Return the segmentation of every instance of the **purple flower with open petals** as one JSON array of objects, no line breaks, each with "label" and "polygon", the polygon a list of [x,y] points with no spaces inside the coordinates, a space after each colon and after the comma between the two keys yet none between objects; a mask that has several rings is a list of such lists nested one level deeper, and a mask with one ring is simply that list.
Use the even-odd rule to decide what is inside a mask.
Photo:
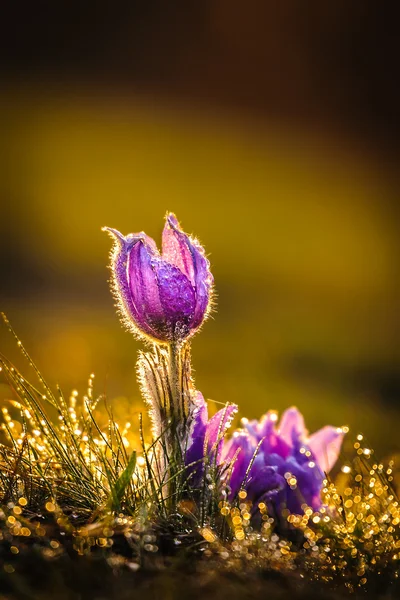
[{"label": "purple flower with open petals", "polygon": [[246,491],[255,508],[261,501],[274,508],[278,512],[287,507],[292,513],[302,513],[302,505],[306,504],[316,510],[322,505],[320,495],[325,473],[329,472],[337,460],[344,434],[341,428],[326,426],[309,437],[305,427],[303,415],[294,407],[284,412],[278,425],[276,412],[270,411],[264,415],[260,421],[242,419],[243,429],[236,431],[231,439],[224,446],[222,456],[223,460],[233,463],[229,484],[231,489],[232,500],[243,487]]},{"label": "purple flower with open petals", "polygon": [[198,241],[182,231],[174,214],[167,214],[162,240],[162,254],[158,250],[154,240],[144,233],[130,234],[125,237],[115,229],[105,228],[115,239],[111,263],[113,290],[125,324],[137,335],[164,343],[182,341],[195,333],[201,325],[209,311],[213,285],[213,279],[205,253]]}]

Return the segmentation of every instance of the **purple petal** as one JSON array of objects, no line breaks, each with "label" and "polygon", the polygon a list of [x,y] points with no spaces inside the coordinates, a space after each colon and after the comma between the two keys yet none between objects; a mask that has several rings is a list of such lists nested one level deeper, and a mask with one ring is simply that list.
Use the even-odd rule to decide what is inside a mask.
[{"label": "purple petal", "polygon": [[162,307],[164,318],[174,338],[177,327],[181,329],[178,337],[185,337],[189,332],[189,325],[192,319],[195,309],[195,292],[188,278],[176,267],[160,259],[156,259],[152,264],[154,269],[158,295]]},{"label": "purple petal", "polygon": [[145,330],[150,328],[155,338],[164,341],[167,335],[164,310],[160,297],[157,278],[153,265],[155,254],[153,249],[146,239],[140,238],[131,248],[128,253],[128,262],[127,266],[128,280],[130,291],[131,301],[135,308],[139,327]]},{"label": "purple petal", "polygon": [[198,462],[204,458],[206,432],[208,417],[208,410],[207,405],[201,393],[197,392],[196,397],[194,401],[196,405],[192,414],[191,421],[188,425],[189,430],[186,443],[185,462],[188,466],[191,463]]},{"label": "purple petal", "polygon": [[209,267],[209,262],[199,250],[200,246],[193,245],[193,254],[195,269],[195,275],[196,305],[194,315],[192,321],[192,327],[195,329],[201,325],[206,315],[209,308],[213,285],[213,279]]},{"label": "purple petal", "polygon": [[323,481],[323,474],[318,466],[311,461],[304,465],[300,466],[292,456],[286,463],[285,469],[293,475],[297,481],[296,488],[292,491],[288,485],[287,494],[287,506],[290,511],[298,514],[302,513],[301,505],[304,503],[316,510],[321,506],[320,494]]},{"label": "purple petal", "polygon": [[291,451],[291,447],[272,429],[269,434],[264,438],[262,442],[261,449],[264,453],[266,455],[274,453],[284,458],[288,457]]},{"label": "purple petal", "polygon": [[224,436],[228,428],[230,427],[232,420],[238,409],[236,405],[231,404],[226,406],[215,414],[210,420],[207,425],[206,438],[206,442],[207,453],[215,455],[216,464],[219,464],[221,460],[221,454],[224,441]]},{"label": "purple petal", "polygon": [[259,501],[263,500],[275,495],[284,488],[286,482],[284,478],[278,473],[274,467],[268,466],[264,466],[256,470],[253,464],[247,486],[246,486],[249,498],[253,503]]},{"label": "purple petal", "polygon": [[167,216],[162,236],[162,258],[168,262],[176,266],[181,272],[185,274],[194,287],[196,280],[192,254],[190,246],[190,241],[189,236],[182,231],[176,218],[172,213]]},{"label": "purple petal", "polygon": [[259,423],[256,419],[250,420],[246,418],[242,418],[240,422],[243,428],[255,439],[259,441],[261,438],[259,431],[260,431],[260,425]]},{"label": "purple petal", "polygon": [[[107,231],[114,237],[115,243],[112,253],[112,267],[114,294],[121,310],[128,324],[134,325],[136,333],[145,333],[152,337],[157,338],[157,334],[143,317],[143,313],[140,307],[135,303],[131,293],[128,269],[128,263],[130,254],[135,246],[141,246],[140,240],[145,234],[131,234],[125,237],[117,230],[110,228],[103,228]],[[151,238],[147,238],[150,245],[155,243]]]},{"label": "purple petal", "polygon": [[163,259],[175,265],[181,272],[185,274],[194,287],[196,295],[196,302],[195,309],[191,323],[191,327],[195,329],[200,326],[208,309],[213,283],[213,278],[209,268],[209,263],[204,254],[204,250],[197,240],[193,239],[181,230],[179,223],[174,214],[168,214],[163,233],[163,240],[162,244],[163,250]]},{"label": "purple petal", "polygon": [[269,411],[265,413],[259,421],[255,419],[251,421],[245,418],[241,420],[244,428],[259,441],[264,438],[268,439],[272,436],[276,435],[275,429],[275,425],[278,419],[276,411]]},{"label": "purple petal", "polygon": [[328,473],[334,465],[339,455],[344,435],[344,433],[342,429],[330,426],[326,426],[309,436],[308,445],[322,471]]},{"label": "purple petal", "polygon": [[246,472],[253,457],[257,445],[255,439],[250,436],[246,431],[240,430],[234,433],[231,439],[227,442],[223,448],[222,459],[227,465],[231,465],[231,472],[229,484],[231,489],[230,499],[234,498],[244,483]]},{"label": "purple petal", "polygon": [[291,407],[285,411],[282,415],[279,426],[279,437],[286,442],[289,446],[293,445],[294,440],[302,440],[306,438],[307,432],[305,428],[304,419],[302,415],[296,407]]},{"label": "purple petal", "polygon": [[283,474],[287,471],[286,466],[286,459],[280,455],[276,453],[268,453],[264,455],[264,461],[266,465],[272,466],[276,466],[281,473]]}]

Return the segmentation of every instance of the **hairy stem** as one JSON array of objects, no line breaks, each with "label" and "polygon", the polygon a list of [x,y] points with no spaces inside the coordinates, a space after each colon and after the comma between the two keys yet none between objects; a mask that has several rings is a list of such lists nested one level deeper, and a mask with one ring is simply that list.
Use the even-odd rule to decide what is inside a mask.
[{"label": "hairy stem", "polygon": [[185,455],[193,406],[193,383],[191,378],[190,347],[188,342],[180,343],[174,342],[163,348],[155,346],[153,352],[139,354],[138,373],[139,381],[144,398],[149,408],[149,412],[152,423],[153,437],[159,441],[157,445],[157,462],[162,483],[165,492],[164,498],[168,498],[168,509],[169,513],[176,512],[178,497],[184,483],[185,476],[183,472]]},{"label": "hairy stem", "polygon": [[184,416],[182,413],[182,397],[183,393],[182,386],[182,357],[181,353],[182,349],[182,345],[177,343],[171,343],[169,347],[169,373],[171,389],[171,417],[176,421],[176,425]]},{"label": "hairy stem", "polygon": [[182,345],[177,343],[171,343],[169,347],[169,374],[171,393],[171,398],[168,434],[168,445],[170,449],[169,469],[170,481],[169,492],[171,512],[176,512],[177,492],[178,481],[177,474],[183,465],[182,451],[178,431],[178,427],[184,417],[182,413],[182,399],[183,395],[182,382]]}]

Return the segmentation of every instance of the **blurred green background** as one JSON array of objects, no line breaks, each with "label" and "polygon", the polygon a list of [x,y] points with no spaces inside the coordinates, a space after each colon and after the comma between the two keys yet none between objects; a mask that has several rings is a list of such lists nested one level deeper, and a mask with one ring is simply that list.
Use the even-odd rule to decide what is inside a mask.
[{"label": "blurred green background", "polygon": [[[99,230],[106,224],[127,233],[143,230],[159,242],[166,209],[176,212],[186,231],[197,234],[210,256],[218,294],[218,310],[192,343],[196,383],[208,399],[239,404],[241,415],[256,417],[268,409],[298,405],[311,431],[327,423],[350,426],[354,434],[361,431],[382,456],[398,450],[400,380],[398,259],[399,255],[397,104],[390,66],[395,63],[391,36],[378,9],[356,10],[341,2],[322,7],[312,1],[306,17],[293,2],[285,9],[263,2],[240,3],[219,1],[201,6],[156,3],[152,10],[127,3],[124,10],[113,11],[100,1],[95,18],[87,8],[63,10],[61,5],[45,12],[8,14],[8,22],[18,25],[18,39],[6,34],[7,56],[2,55],[0,215],[0,308],[5,311],[49,383],[84,392],[89,373],[95,372],[97,393],[106,392],[121,420],[142,409],[135,377],[135,358],[141,345],[120,327],[106,279],[110,240]],[[4,326],[0,335],[1,351],[20,365],[24,364]],[[0,383],[0,397],[10,394]]]}]

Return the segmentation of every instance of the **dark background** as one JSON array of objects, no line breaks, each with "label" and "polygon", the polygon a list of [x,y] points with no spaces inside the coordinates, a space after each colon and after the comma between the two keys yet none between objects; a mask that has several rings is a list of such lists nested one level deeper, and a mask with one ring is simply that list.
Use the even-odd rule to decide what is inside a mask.
[{"label": "dark background", "polygon": [[[398,450],[400,375],[398,254],[398,161],[399,155],[398,24],[392,3],[365,2],[289,2],[205,0],[198,2],[159,2],[3,3],[0,12],[1,125],[0,208],[0,306],[9,317],[49,382],[84,391],[88,373],[95,371],[98,393],[106,390],[120,419],[141,408],[134,370],[136,350],[141,346],[120,328],[107,285],[107,258],[110,242],[100,229],[105,224],[127,232],[143,230],[159,240],[165,210],[174,210],[187,230],[199,236],[210,254],[219,297],[218,311],[193,343],[197,385],[209,399],[238,402],[242,413],[253,418],[268,409],[298,404],[312,430],[326,423],[351,425],[353,435],[361,429],[382,456]],[[0,337],[1,350],[22,365],[22,361],[4,327]],[[1,397],[10,394],[0,383]]]}]

